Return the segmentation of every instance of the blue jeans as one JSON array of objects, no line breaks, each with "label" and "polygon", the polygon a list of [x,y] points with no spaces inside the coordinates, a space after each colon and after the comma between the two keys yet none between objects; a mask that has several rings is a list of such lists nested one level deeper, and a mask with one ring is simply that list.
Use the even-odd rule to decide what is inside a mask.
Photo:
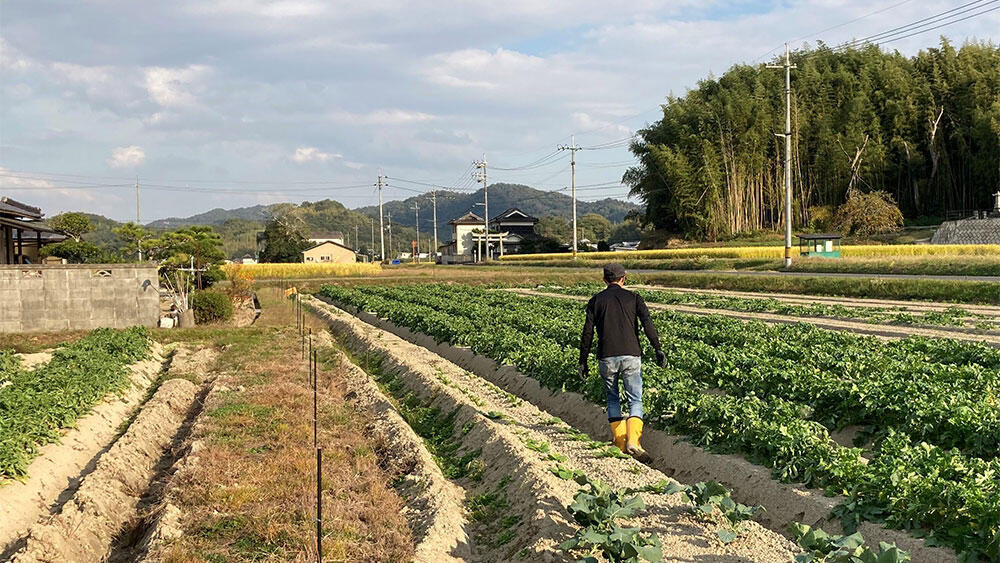
[{"label": "blue jeans", "polygon": [[642,393],[641,358],[637,356],[614,356],[598,359],[599,372],[602,376],[607,403],[607,413],[610,421],[620,420],[623,418],[621,408],[618,381],[622,382],[627,403],[628,416],[643,418]]}]

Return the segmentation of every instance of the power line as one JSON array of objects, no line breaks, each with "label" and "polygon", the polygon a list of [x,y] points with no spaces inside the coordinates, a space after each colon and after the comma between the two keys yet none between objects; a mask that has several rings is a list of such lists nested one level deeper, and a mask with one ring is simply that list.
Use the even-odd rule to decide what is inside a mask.
[{"label": "power line", "polygon": [[[911,2],[913,0],[904,0],[881,9],[870,12],[858,17],[836,25],[814,32],[789,40],[788,43],[794,43],[801,40],[819,36],[820,34],[828,32],[862,20],[867,18],[890,10]],[[772,53],[776,50],[781,48],[784,45],[779,45],[751,60],[755,62]]]},{"label": "power line", "polygon": [[[876,44],[892,42],[937,29],[963,21],[1000,9],[999,5],[959,18],[958,17],[1000,2],[1000,0],[976,0],[919,20],[862,38],[845,42],[831,49],[833,51],[844,51],[868,44]],[[809,56],[815,56],[815,53]]]}]

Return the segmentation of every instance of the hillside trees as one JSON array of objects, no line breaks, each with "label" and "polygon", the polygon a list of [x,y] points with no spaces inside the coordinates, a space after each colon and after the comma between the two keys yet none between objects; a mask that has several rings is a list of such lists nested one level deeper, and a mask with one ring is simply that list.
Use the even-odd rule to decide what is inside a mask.
[{"label": "hillside trees", "polygon": [[[846,203],[849,189],[866,194],[883,190],[897,203],[905,216],[942,216],[950,211],[988,208],[991,193],[1000,188],[1000,55],[1000,47],[989,43],[967,43],[957,50],[943,39],[940,45],[910,58],[872,46],[837,52],[825,46],[797,51],[792,58],[798,67],[792,77],[793,175],[793,222],[797,228],[810,223],[810,208],[838,207]],[[762,66],[736,65],[717,79],[705,79],[683,97],[669,97],[660,120],[641,131],[632,148],[641,163],[627,171],[623,180],[646,205],[643,224],[700,238],[713,239],[750,231],[779,229],[783,221],[782,140],[773,133],[783,130],[783,76]]]}]

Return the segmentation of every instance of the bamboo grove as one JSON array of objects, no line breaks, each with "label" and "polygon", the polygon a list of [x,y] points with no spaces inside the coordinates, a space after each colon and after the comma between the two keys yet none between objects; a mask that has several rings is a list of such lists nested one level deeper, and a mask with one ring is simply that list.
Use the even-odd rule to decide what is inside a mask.
[{"label": "bamboo grove", "polygon": [[[907,218],[947,216],[950,212],[992,208],[991,194],[1000,188],[1000,45],[972,42],[956,49],[943,38],[939,47],[926,49],[911,57],[872,46],[838,51],[822,45],[792,52],[792,115],[793,225],[808,226],[844,203],[849,187],[864,192],[883,190],[894,198]],[[735,65],[721,77],[704,79],[683,97],[669,97],[663,108],[663,118],[640,132],[631,148],[640,163],[626,172],[623,180],[646,205],[645,222],[655,227],[711,240],[746,232],[779,229],[783,222],[782,138],[776,135],[784,125],[783,72],[761,66]]]}]

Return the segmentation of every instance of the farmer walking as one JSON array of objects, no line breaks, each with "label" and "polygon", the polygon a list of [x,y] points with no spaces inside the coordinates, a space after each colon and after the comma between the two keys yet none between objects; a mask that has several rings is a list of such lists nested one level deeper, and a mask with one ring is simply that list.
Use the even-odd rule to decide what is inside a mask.
[{"label": "farmer walking", "polygon": [[[639,338],[640,323],[656,355],[657,362],[662,368],[667,363],[646,304],[638,294],[624,289],[626,271],[622,265],[614,263],[604,266],[603,275],[607,288],[590,299],[586,307],[586,318],[581,339],[578,376],[585,380],[589,373],[588,362],[595,327],[598,335],[597,355],[599,371],[602,377],[607,403],[607,413],[614,443],[618,448],[643,462],[649,462],[649,457],[640,445],[643,423],[641,356],[642,350]],[[622,382],[627,402],[627,414],[623,414],[620,402],[619,381]]]}]

